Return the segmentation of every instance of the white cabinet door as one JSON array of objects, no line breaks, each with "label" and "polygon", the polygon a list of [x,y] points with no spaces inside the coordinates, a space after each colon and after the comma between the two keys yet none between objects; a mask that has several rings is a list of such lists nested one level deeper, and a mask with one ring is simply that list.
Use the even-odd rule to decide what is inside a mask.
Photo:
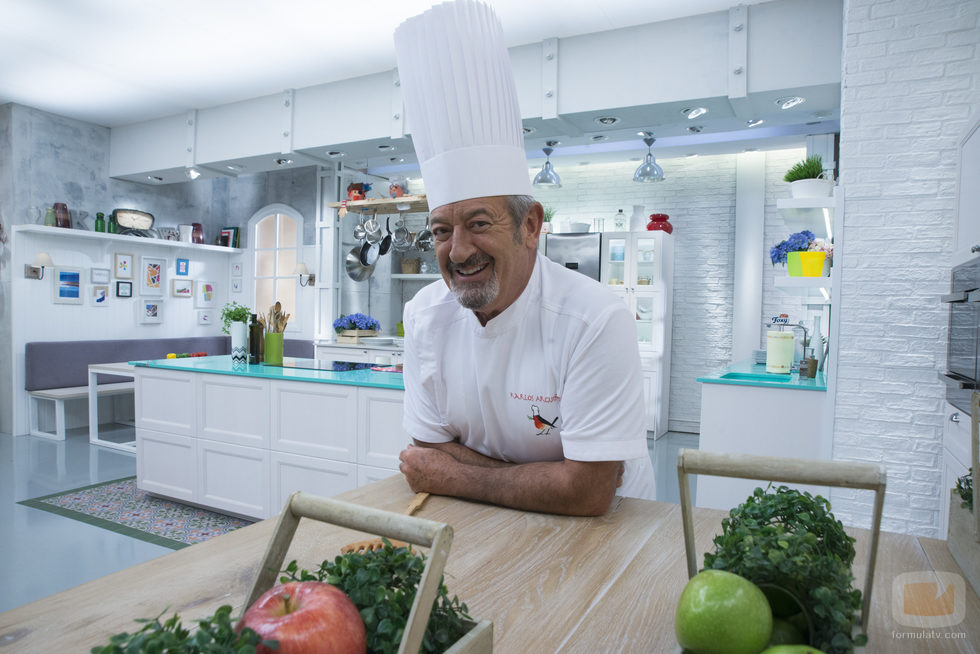
[{"label": "white cabinet door", "polygon": [[941,539],[946,539],[949,532],[949,519],[951,508],[959,505],[960,499],[954,492],[951,498],[951,492],[956,486],[956,482],[958,478],[968,473],[969,468],[959,461],[950,454],[949,450],[945,450],[943,460],[943,484],[940,490],[940,532],[938,536]]},{"label": "white cabinet door", "polygon": [[659,385],[660,387],[659,373],[655,370],[643,370],[643,383],[644,387],[643,392],[646,420],[646,430],[654,433],[654,438],[657,438],[659,411]]},{"label": "white cabinet door", "polygon": [[269,448],[270,418],[269,395],[270,380],[258,378],[208,374],[198,376],[198,437],[221,442],[263,448]]},{"label": "white cabinet door", "polygon": [[272,420],[271,449],[298,454],[351,462],[356,462],[357,387],[337,384],[310,383],[291,381],[274,381],[271,385],[271,404]]},{"label": "white cabinet door", "polygon": [[325,497],[330,497],[358,487],[358,472],[356,464],[274,451],[271,455],[272,489],[272,507],[274,511],[280,512],[293,492],[301,491]]},{"label": "white cabinet door", "polygon": [[370,466],[359,465],[357,468],[357,487],[364,486],[400,473],[399,470],[393,470],[385,468],[381,468]]},{"label": "white cabinet door", "polygon": [[341,361],[363,363],[373,363],[374,357],[378,352],[370,349],[364,348],[337,346],[330,346],[316,345],[316,359],[326,361]]},{"label": "white cabinet door", "polygon": [[196,474],[197,442],[194,437],[159,432],[137,427],[136,432],[137,454],[136,458],[138,487],[144,491],[190,502],[197,501],[197,478]]},{"label": "white cabinet door", "polygon": [[200,439],[198,443],[197,467],[199,488],[198,501],[208,506],[253,518],[267,518],[275,513],[271,508],[270,477],[270,454],[267,450]]},{"label": "white cabinet door", "polygon": [[138,368],[134,378],[135,390],[135,410],[137,426],[143,428],[161,432],[194,436],[196,432],[195,413],[196,400],[195,381],[193,375],[172,371]]},{"label": "white cabinet door", "polygon": [[[950,492],[955,486],[957,478],[968,473],[972,456],[970,443],[971,433],[971,418],[969,414],[961,411],[949,403],[945,403],[943,466],[943,484],[940,490],[940,523],[941,531],[938,537],[942,539],[948,535],[948,521],[951,507]],[[953,498],[953,502],[959,502],[958,498]]]},{"label": "white cabinet door", "polygon": [[411,440],[402,427],[404,391],[366,387],[359,387],[358,396],[358,463],[382,468],[397,469],[399,465],[398,456]]}]

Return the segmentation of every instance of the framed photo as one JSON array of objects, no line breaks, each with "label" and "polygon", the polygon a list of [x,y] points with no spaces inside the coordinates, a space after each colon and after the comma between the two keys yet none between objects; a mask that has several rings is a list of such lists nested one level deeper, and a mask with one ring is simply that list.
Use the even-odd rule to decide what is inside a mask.
[{"label": "framed photo", "polygon": [[231,265],[231,277],[243,277],[243,266],[241,262],[233,262]]},{"label": "framed photo", "polygon": [[54,282],[55,286],[54,299],[54,303],[67,304],[83,304],[83,299],[81,292],[81,269],[75,268],[56,267],[54,270]]},{"label": "framed photo", "polygon": [[137,322],[140,324],[158,324],[162,322],[162,307],[163,305],[161,301],[147,299],[149,300],[141,300],[137,305]]},{"label": "framed photo", "polygon": [[199,325],[209,325],[213,324],[214,320],[214,310],[201,310],[196,313],[198,313],[198,321],[197,321]]},{"label": "framed photo", "polygon": [[210,308],[214,307],[216,302],[215,293],[215,283],[208,281],[199,281],[195,283],[195,290],[194,294],[195,302],[195,308]]},{"label": "framed photo", "polygon": [[132,282],[126,281],[116,281],[116,297],[123,297],[127,298],[132,297]]},{"label": "framed photo", "polygon": [[139,283],[140,292],[140,296],[161,297],[164,295],[164,276],[166,265],[166,260],[162,258],[143,256],[141,260]]},{"label": "framed photo", "polygon": [[181,276],[187,276],[189,273],[189,260],[184,258],[177,258],[175,267],[176,275]]},{"label": "framed photo", "polygon": [[[110,287],[107,285],[93,285],[90,289],[90,297],[92,305],[96,307],[105,307],[109,305],[110,291]],[[109,273],[107,269],[105,273]]]},{"label": "framed photo", "polygon": [[114,256],[114,265],[115,277],[118,279],[133,279],[133,254],[117,253]]},{"label": "framed photo", "polygon": [[171,295],[175,297],[182,297],[189,298],[193,296],[193,282],[190,280],[180,280],[174,279],[171,283]]},{"label": "framed photo", "polygon": [[232,292],[238,293],[242,293],[242,279],[231,279],[231,288]]},{"label": "framed photo", "polygon": [[93,284],[98,284],[107,285],[110,280],[110,270],[106,268],[92,268],[90,272],[90,282]]}]

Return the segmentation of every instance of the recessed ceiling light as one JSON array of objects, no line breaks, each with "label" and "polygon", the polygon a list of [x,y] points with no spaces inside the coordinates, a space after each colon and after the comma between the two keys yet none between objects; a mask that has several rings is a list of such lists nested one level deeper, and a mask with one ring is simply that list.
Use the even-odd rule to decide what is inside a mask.
[{"label": "recessed ceiling light", "polygon": [[747,126],[751,128],[751,127],[755,127],[760,125],[764,123],[764,119],[751,119],[747,121],[746,122]]},{"label": "recessed ceiling light", "polygon": [[201,172],[193,167],[185,169],[185,176],[192,181],[195,180],[201,176]]},{"label": "recessed ceiling light", "polygon": [[152,175],[148,175],[147,178],[150,181],[154,183],[161,183],[165,180],[163,178],[158,176]]},{"label": "recessed ceiling light", "polygon": [[817,118],[821,119],[829,117],[832,113],[829,111],[818,111],[813,114],[815,118]]},{"label": "recessed ceiling light", "polygon": [[689,107],[681,110],[681,112],[690,120],[695,119],[708,113],[708,109],[704,107]]},{"label": "recessed ceiling light", "polygon": [[700,155],[697,153],[690,153],[686,155],[686,158],[696,158]]},{"label": "recessed ceiling light", "polygon": [[286,158],[278,158],[273,161],[278,165],[281,166],[287,166],[293,163],[294,162],[290,159]]},{"label": "recessed ceiling light", "polygon": [[703,129],[703,127],[698,125],[687,126],[687,131],[694,134],[701,133]]},{"label": "recessed ceiling light", "polygon": [[617,124],[621,120],[617,117],[611,116],[601,116],[594,119],[597,124],[605,126],[609,126]]},{"label": "recessed ceiling light", "polygon": [[747,152],[754,152],[758,151],[758,148],[752,147],[750,148],[746,148],[742,151]]},{"label": "recessed ceiling light", "polygon": [[396,163],[404,162],[404,158],[394,157],[390,157],[389,160],[391,162]]},{"label": "recessed ceiling light", "polygon": [[239,171],[244,170],[245,167],[241,165],[235,164],[229,164],[225,166],[229,170],[235,172]]},{"label": "recessed ceiling light", "polygon": [[532,133],[536,131],[533,127],[524,126],[522,129],[524,135],[525,134],[526,135]]},{"label": "recessed ceiling light", "polygon": [[381,144],[377,146],[377,150],[384,151],[393,150],[394,146],[393,145],[385,144]]},{"label": "recessed ceiling light", "polygon": [[557,140],[550,140],[546,141],[546,146],[553,148],[561,144],[561,142]]},{"label": "recessed ceiling light", "polygon": [[595,135],[591,137],[591,141],[596,142],[600,142],[608,140],[608,137],[605,135]]},{"label": "recessed ceiling light", "polygon": [[805,102],[805,98],[798,96],[787,96],[776,99],[775,102],[781,109],[786,110],[801,104]]},{"label": "recessed ceiling light", "polygon": [[345,157],[347,153],[343,151],[328,151],[327,156],[334,159]]}]

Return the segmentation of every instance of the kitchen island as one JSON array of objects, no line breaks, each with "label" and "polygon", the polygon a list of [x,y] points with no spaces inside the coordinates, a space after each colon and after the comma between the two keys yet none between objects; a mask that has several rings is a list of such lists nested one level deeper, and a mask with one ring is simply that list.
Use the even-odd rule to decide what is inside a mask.
[{"label": "kitchen island", "polygon": [[234,366],[229,355],[129,362],[134,366],[138,488],[176,500],[250,518],[265,518],[277,513],[294,489],[331,497],[398,472],[398,454],[410,440],[402,429],[403,375],[365,364],[284,357],[283,366],[254,365]]},{"label": "kitchen island", "polygon": [[[793,374],[767,373],[764,365],[749,360],[737,362],[697,379],[702,385],[699,449],[712,452],[754,454],[824,460],[831,460],[830,415],[832,415],[825,374],[821,371],[812,379]],[[695,506],[728,510],[744,501],[760,483],[759,481],[718,477],[698,477]],[[828,498],[829,488],[803,485],[790,485]]]},{"label": "kitchen island", "polygon": [[[674,611],[687,576],[679,505],[617,497],[606,515],[594,518],[555,516],[514,510],[433,495],[419,511],[417,516],[451,525],[455,532],[444,575],[449,592],[467,604],[472,617],[493,622],[493,651],[500,654],[531,652],[675,652]],[[16,652],[85,652],[119,632],[139,629],[133,619],[180,613],[185,625],[211,614],[221,605],[231,604],[233,617],[240,614],[277,521],[266,520],[0,614],[0,644]],[[943,541],[884,532],[879,546],[869,622],[869,652],[926,654],[976,651],[980,643],[980,600],[968,585],[964,596],[965,621],[951,627],[924,630],[930,637],[915,638],[922,629],[910,629],[897,622],[891,603],[901,589],[892,583],[903,572],[960,571]],[[333,525],[303,519],[285,557],[310,570],[338,554],[340,546],[365,536]],[[400,513],[415,496],[401,474],[344,494],[337,499]],[[718,511],[697,509],[693,512],[697,553],[708,551],[724,514]],[[868,531],[847,529],[857,540],[853,572],[857,580],[865,578]]]}]

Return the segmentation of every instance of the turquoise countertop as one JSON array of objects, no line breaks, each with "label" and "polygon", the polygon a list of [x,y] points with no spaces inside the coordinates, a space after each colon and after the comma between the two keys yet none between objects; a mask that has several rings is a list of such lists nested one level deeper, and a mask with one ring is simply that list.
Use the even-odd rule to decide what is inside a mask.
[{"label": "turquoise countertop", "polygon": [[766,373],[765,364],[757,364],[751,360],[737,362],[702,377],[696,378],[698,382],[719,384],[800,390],[827,391],[825,371],[818,371],[816,378],[802,378],[797,374],[788,374]]},{"label": "turquoise countertop", "polygon": [[270,366],[264,364],[246,365],[240,369],[233,369],[230,355],[138,361],[129,361],[132,366],[194,372],[284,380],[327,383],[404,390],[403,377],[402,373],[374,371],[369,368],[345,371],[321,370],[287,366],[290,364],[311,365],[314,360],[284,357],[286,367]]}]

